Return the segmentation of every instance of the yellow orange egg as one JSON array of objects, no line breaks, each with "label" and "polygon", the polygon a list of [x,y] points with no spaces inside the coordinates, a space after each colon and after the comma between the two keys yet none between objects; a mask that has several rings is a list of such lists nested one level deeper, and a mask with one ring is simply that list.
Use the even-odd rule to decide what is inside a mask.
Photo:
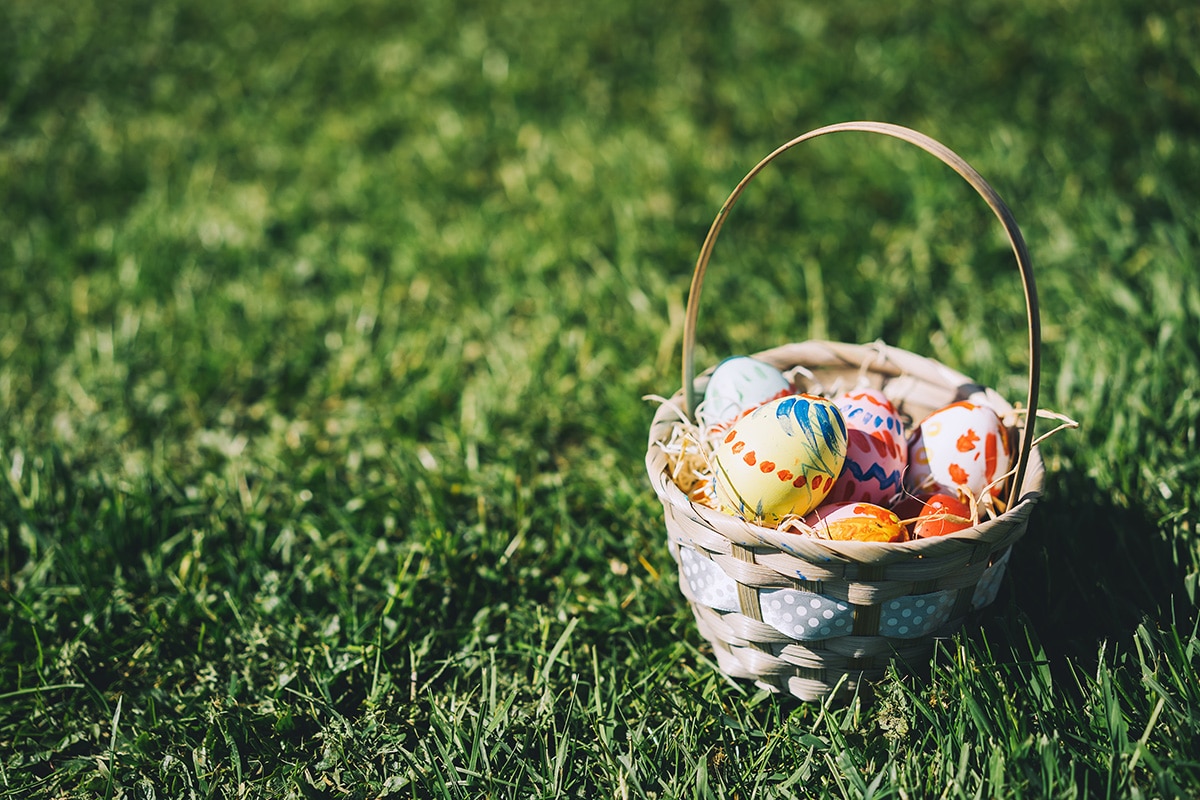
[{"label": "yellow orange egg", "polygon": [[817,531],[819,535],[835,540],[848,540],[882,542],[898,542],[907,540],[907,533],[899,518],[894,512],[874,504],[860,502],[828,503],[805,517],[805,523]]},{"label": "yellow orange egg", "polygon": [[722,509],[748,520],[775,527],[786,516],[807,514],[825,499],[842,469],[846,451],[846,426],[836,406],[825,398],[802,394],[768,401],[737,421],[714,449],[714,491]]}]

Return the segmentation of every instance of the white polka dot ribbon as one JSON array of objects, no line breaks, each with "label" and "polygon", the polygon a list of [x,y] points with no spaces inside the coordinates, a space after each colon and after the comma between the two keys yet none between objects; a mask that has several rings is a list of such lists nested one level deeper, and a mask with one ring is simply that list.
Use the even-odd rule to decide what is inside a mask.
[{"label": "white polka dot ribbon", "polygon": [[[854,607],[848,603],[811,592],[785,588],[759,591],[763,621],[788,636],[801,641],[816,641],[850,634],[853,628]],[[955,601],[956,591],[946,590],[919,595],[912,595],[885,601],[880,608],[879,635],[902,639],[920,638],[936,631],[948,621]],[[687,583],[694,601],[717,611],[740,612],[736,582],[711,560],[686,547],[680,547],[681,576]],[[980,608],[993,601],[1007,560],[1007,554],[986,570],[973,598],[973,608]]]},{"label": "white polka dot ribbon", "polygon": [[785,634],[799,640],[820,640],[849,634],[853,627],[853,605],[809,592],[791,589],[761,590],[760,598],[763,620]]},{"label": "white polka dot ribbon", "polygon": [[955,602],[956,591],[947,590],[927,594],[902,597],[887,601],[882,604],[879,628],[880,635],[896,638],[917,638],[931,634],[947,622]]}]

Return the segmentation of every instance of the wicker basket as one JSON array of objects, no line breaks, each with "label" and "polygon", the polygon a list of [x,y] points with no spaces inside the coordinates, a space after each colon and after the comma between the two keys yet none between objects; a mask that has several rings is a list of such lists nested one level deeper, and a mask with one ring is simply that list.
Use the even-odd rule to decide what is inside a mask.
[{"label": "wicker basket", "polygon": [[[881,677],[893,659],[916,666],[927,662],[935,640],[957,631],[968,614],[992,603],[1012,546],[1023,534],[1043,486],[1044,468],[1033,437],[1040,369],[1040,331],[1035,286],[1023,237],[1004,202],[973,168],[941,144],[918,132],[885,123],[851,122],[816,129],[787,142],[758,163],[735,188],[715,220],[702,247],[693,277],[684,328],[682,389],[658,411],[650,428],[646,467],[664,510],[670,551],[679,568],[680,587],[723,673],[810,701],[855,691],[860,682]],[[732,206],[752,178],[781,153],[808,139],[839,131],[873,132],[914,144],[949,165],[973,187],[999,218],[1012,246],[1024,287],[1029,325],[1029,394],[1021,414],[998,394],[937,361],[882,344],[861,345],[822,341],[786,344],[754,355],[782,370],[802,367],[827,386],[840,377],[854,382],[864,377],[888,396],[902,416],[916,421],[953,401],[969,398],[997,410],[1017,445],[1016,465],[1004,514],[947,536],[897,543],[834,541],[766,528],[690,501],[671,478],[665,445],[677,427],[679,407],[691,418],[711,372],[695,377],[694,353],[699,294],[716,238]]]}]

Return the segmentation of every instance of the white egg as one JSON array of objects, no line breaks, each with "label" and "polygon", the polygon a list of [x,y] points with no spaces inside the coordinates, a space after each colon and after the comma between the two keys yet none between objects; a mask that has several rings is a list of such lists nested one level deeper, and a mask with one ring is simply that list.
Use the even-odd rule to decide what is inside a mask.
[{"label": "white egg", "polygon": [[986,490],[997,497],[1002,493],[1003,483],[996,480],[1008,471],[1011,465],[1011,455],[1007,431],[996,412],[989,407],[961,401],[937,410],[923,420],[913,434],[909,443],[909,464],[905,479],[906,487],[913,493],[939,491],[965,499],[979,500]]},{"label": "white egg", "polygon": [[696,410],[697,420],[707,437],[723,432],[738,418],[769,401],[790,395],[793,391],[791,384],[781,371],[766,363],[748,356],[735,356],[726,359],[718,364],[710,377],[703,400]]}]

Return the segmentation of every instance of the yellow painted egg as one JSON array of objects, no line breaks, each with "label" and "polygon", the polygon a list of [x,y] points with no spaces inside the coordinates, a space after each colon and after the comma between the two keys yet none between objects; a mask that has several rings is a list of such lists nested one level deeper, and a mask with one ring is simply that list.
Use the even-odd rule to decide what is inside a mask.
[{"label": "yellow painted egg", "polygon": [[806,516],[805,523],[816,530],[820,536],[835,540],[848,540],[882,542],[899,542],[908,540],[907,532],[896,513],[880,506],[868,503],[850,502],[827,504]]},{"label": "yellow painted egg", "polygon": [[714,449],[714,491],[722,509],[750,521],[776,527],[784,517],[791,515],[803,516],[818,506],[825,499],[841,471],[846,453],[846,426],[836,406],[827,399],[802,393],[767,402],[737,421]]},{"label": "yellow painted egg", "polygon": [[924,419],[909,440],[909,464],[905,479],[906,488],[913,493],[940,491],[967,500],[980,498],[988,487],[992,496],[997,497],[1002,493],[1003,482],[996,483],[996,479],[1008,471],[1012,460],[1007,432],[997,413],[991,407],[960,401],[939,409]]}]

